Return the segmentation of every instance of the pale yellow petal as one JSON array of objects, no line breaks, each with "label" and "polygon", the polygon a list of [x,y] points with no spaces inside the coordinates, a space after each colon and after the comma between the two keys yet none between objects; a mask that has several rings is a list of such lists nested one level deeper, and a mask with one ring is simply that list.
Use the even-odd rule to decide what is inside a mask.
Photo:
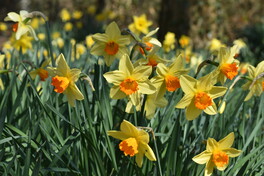
[{"label": "pale yellow petal", "polygon": [[129,56],[128,55],[124,55],[120,60],[119,65],[119,70],[123,72],[128,76],[130,76],[132,73],[134,69],[134,68],[131,61],[130,60]]},{"label": "pale yellow petal", "polygon": [[226,152],[227,155],[232,158],[232,157],[236,157],[240,155],[242,152],[241,150],[238,150],[234,148],[227,148],[229,149],[224,149],[221,151]]},{"label": "pale yellow petal", "polygon": [[192,99],[191,103],[190,103],[188,107],[187,105],[186,112],[186,119],[189,120],[193,120],[199,116],[202,112],[202,110],[195,107],[194,103],[194,99]]},{"label": "pale yellow petal", "polygon": [[109,40],[107,35],[105,34],[95,33],[97,34],[92,35],[92,37],[94,41],[99,42],[107,43],[108,41]]},{"label": "pale yellow petal", "polygon": [[120,37],[121,33],[119,28],[115,22],[110,23],[107,27],[105,33],[107,33],[105,34],[109,36],[109,39],[116,40]]},{"label": "pale yellow petal", "polygon": [[168,72],[168,68],[162,63],[159,63],[157,66],[156,73],[157,71],[157,74],[163,77],[165,77]]},{"label": "pale yellow petal", "polygon": [[222,87],[218,86],[219,87],[213,86],[211,90],[208,91],[208,93],[209,93],[211,98],[214,99],[218,97],[222,96],[226,93],[227,89],[226,87]]},{"label": "pale yellow petal", "polygon": [[184,65],[184,60],[182,56],[180,54],[171,65],[169,70],[171,71],[169,72],[175,73],[175,72],[180,70],[183,69]]},{"label": "pale yellow petal", "polygon": [[210,159],[212,155],[212,153],[207,151],[203,151],[203,152],[197,155],[192,158],[193,161],[199,164],[203,164],[207,163]]},{"label": "pale yellow petal", "polygon": [[137,66],[134,70],[132,75],[134,79],[139,80],[144,79],[144,80],[148,79],[148,78],[152,71],[152,67],[150,66]]},{"label": "pale yellow petal", "polygon": [[19,26],[17,31],[16,34],[16,40],[19,40],[20,39],[22,35],[26,34],[29,30],[26,26]]},{"label": "pale yellow petal", "polygon": [[193,98],[193,95],[191,95],[185,94],[183,98],[176,104],[175,108],[179,108],[182,109],[189,105],[191,102]]},{"label": "pale yellow petal", "polygon": [[152,83],[148,80],[143,81],[145,82],[138,82],[138,88],[139,88],[138,92],[144,94],[151,94],[155,93],[156,89],[156,87],[152,85]]},{"label": "pale yellow petal", "polygon": [[120,130],[127,135],[131,137],[137,137],[138,135],[138,130],[134,125],[129,122],[125,120],[123,120],[122,124],[121,122]]},{"label": "pale yellow petal", "polygon": [[104,76],[108,83],[113,83],[114,85],[118,85],[123,81],[126,79],[126,78],[123,72],[116,70],[114,71],[105,73],[103,76]]},{"label": "pale yellow petal", "polygon": [[212,106],[208,106],[204,111],[206,114],[213,115],[217,114],[218,110],[217,112],[217,108],[214,102],[213,101],[213,105]]},{"label": "pale yellow petal", "polygon": [[128,137],[132,137],[120,131],[110,130],[112,131],[108,131],[107,133],[108,135],[120,140],[124,140],[130,138]]},{"label": "pale yellow petal", "polygon": [[145,156],[151,161],[156,161],[156,159],[155,155],[153,151],[149,146],[147,143],[140,143],[140,147],[139,145],[140,149],[139,147],[140,153],[141,151],[144,152]]},{"label": "pale yellow petal", "polygon": [[67,89],[63,92],[67,97],[67,99],[70,105],[73,107],[75,106],[75,102],[76,98],[78,100],[83,100],[84,98],[84,96],[83,95],[75,84],[71,85],[69,85]]},{"label": "pale yellow petal", "polygon": [[218,144],[216,140],[212,138],[208,138],[207,142],[206,149],[208,152],[213,152],[217,147],[218,149]]},{"label": "pale yellow petal", "polygon": [[139,168],[140,167],[141,168],[143,163],[143,159],[144,153],[137,153],[136,156],[136,162]]},{"label": "pale yellow petal", "polygon": [[117,86],[113,86],[110,90],[110,97],[113,99],[121,99],[126,97],[126,94],[120,90],[120,88],[118,84]]},{"label": "pale yellow petal", "polygon": [[262,73],[264,72],[264,61],[263,61],[259,63],[258,64],[256,68],[255,75],[257,76]]},{"label": "pale yellow petal", "polygon": [[146,131],[142,129],[138,129],[138,135],[137,140],[144,143],[148,144],[149,142],[149,135]]},{"label": "pale yellow petal", "polygon": [[70,71],[70,69],[65,59],[63,54],[60,54],[57,59],[57,72],[61,74],[58,76],[67,76]]},{"label": "pale yellow petal", "polygon": [[76,82],[79,78],[79,74],[80,76],[81,70],[80,69],[74,68],[75,69],[71,69],[70,72],[70,79],[74,82]]},{"label": "pale yellow petal", "polygon": [[7,21],[12,21],[16,22],[20,21],[20,17],[19,14],[18,14],[14,12],[10,12],[6,15],[9,17],[4,20]]},{"label": "pale yellow petal", "polygon": [[214,163],[210,160],[206,163],[205,172],[204,176],[210,176],[213,172],[214,167]]},{"label": "pale yellow petal", "polygon": [[180,85],[182,89],[185,94],[193,95],[194,94],[196,89],[195,88],[197,81],[197,80],[187,75],[182,75],[180,78]]},{"label": "pale yellow petal", "polygon": [[220,150],[221,149],[225,149],[229,148],[233,145],[234,139],[235,137],[233,132],[230,133],[225,137],[218,142]]},{"label": "pale yellow petal", "polygon": [[103,55],[105,51],[104,52],[105,46],[106,45],[102,44],[95,43],[92,47],[90,52],[92,55],[101,56]]}]

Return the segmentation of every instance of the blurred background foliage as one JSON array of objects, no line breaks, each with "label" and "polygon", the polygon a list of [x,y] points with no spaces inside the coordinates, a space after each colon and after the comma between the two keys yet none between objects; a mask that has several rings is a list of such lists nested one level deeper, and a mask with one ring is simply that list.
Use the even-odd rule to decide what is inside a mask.
[{"label": "blurred background foliage", "polygon": [[264,4],[262,0],[227,0],[223,1],[219,0],[156,0],[149,1],[141,0],[113,0],[109,1],[105,0],[77,0],[73,1],[69,0],[48,0],[44,1],[38,0],[0,0],[0,17],[2,22],[8,12],[13,11],[19,11],[19,9],[24,9],[29,11],[38,10],[43,12],[48,15],[50,20],[53,21],[59,18],[58,12],[63,8],[66,8],[70,10],[76,10],[86,11],[92,6],[96,7],[95,13],[99,14],[103,12],[113,12],[114,20],[123,27],[127,27],[132,21],[132,16],[137,15],[146,14],[148,19],[152,20],[154,25],[160,27],[158,38],[162,41],[167,31],[174,32],[178,38],[184,34],[190,36],[192,39],[196,48],[201,48],[207,46],[207,41],[213,38],[217,38],[226,43],[229,43],[237,38],[243,38],[252,44],[251,48],[255,49],[257,44],[260,48],[256,51],[257,57],[263,57],[264,54],[260,52],[263,48],[263,38],[264,8]]}]

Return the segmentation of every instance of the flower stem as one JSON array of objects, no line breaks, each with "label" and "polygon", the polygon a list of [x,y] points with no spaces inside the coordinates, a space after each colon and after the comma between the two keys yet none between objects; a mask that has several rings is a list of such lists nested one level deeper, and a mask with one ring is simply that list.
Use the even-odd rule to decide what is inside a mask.
[{"label": "flower stem", "polygon": [[53,55],[53,51],[52,47],[51,38],[49,26],[48,21],[45,21],[47,35],[49,50],[52,63],[52,66],[55,67],[55,61]]}]

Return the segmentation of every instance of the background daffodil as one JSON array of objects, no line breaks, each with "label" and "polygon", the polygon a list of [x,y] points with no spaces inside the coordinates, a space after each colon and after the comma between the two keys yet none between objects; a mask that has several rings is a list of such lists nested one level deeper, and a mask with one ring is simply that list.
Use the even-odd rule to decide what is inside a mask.
[{"label": "background daffodil", "polygon": [[217,68],[214,72],[214,74],[218,75],[217,77],[217,81],[220,81],[222,85],[224,84],[227,78],[231,80],[238,74],[238,69],[239,61],[233,58],[239,51],[239,49],[237,45],[232,46],[234,47],[229,48],[221,47],[217,58],[219,62],[219,66]]},{"label": "background daffodil", "polygon": [[163,97],[164,93],[165,95],[166,90],[172,92],[180,88],[180,84],[179,80],[180,76],[187,73],[189,69],[185,69],[184,66],[184,59],[183,59],[180,54],[168,68],[164,63],[159,63],[157,66],[156,73],[157,71],[157,76],[153,77],[154,83],[158,83],[159,82],[160,84],[158,92],[159,92],[157,96],[159,97]]},{"label": "background daffodil", "polygon": [[149,31],[148,27],[152,25],[152,22],[147,20],[147,18],[145,14],[140,15],[142,16],[133,16],[133,23],[129,25],[129,29],[134,33],[138,35],[142,34],[140,33],[147,34]]},{"label": "background daffodil", "polygon": [[251,85],[253,80],[257,78],[260,74],[264,74],[264,61],[263,61],[259,63],[256,68],[254,66],[250,65],[248,67],[248,75],[250,79],[252,79],[242,86],[242,88],[246,90],[249,89],[249,92],[244,101],[248,101],[253,95],[260,96],[264,90],[264,78],[263,76],[258,79],[254,82],[252,86]]},{"label": "background daffodil", "polygon": [[186,106],[186,116],[187,120],[193,120],[199,116],[202,112],[203,111],[208,114],[211,115],[217,114],[217,109],[215,104],[213,100],[214,99],[223,95],[224,95],[227,89],[226,87],[217,86],[213,86],[212,84],[213,74],[209,74],[197,80],[187,75],[182,75],[180,78],[180,84],[182,89],[185,94],[183,98],[179,101],[175,107],[178,108],[185,108]]},{"label": "background daffodil", "polygon": [[75,69],[70,69],[66,62],[63,54],[60,54],[57,59],[57,67],[48,67],[47,69],[49,73],[52,77],[52,82],[51,84],[55,87],[54,91],[58,93],[62,93],[66,95],[69,103],[73,108],[75,105],[75,100],[82,100],[84,99],[83,95],[78,88],[75,83],[79,78],[79,76],[81,72],[79,69],[73,68]]},{"label": "background daffodil", "polygon": [[230,147],[233,145],[234,139],[234,133],[232,132],[229,134],[224,138],[218,142],[215,139],[211,138],[208,139],[207,142],[206,150],[192,158],[194,162],[198,163],[199,164],[206,164],[205,172],[204,174],[205,176],[209,176],[213,173],[213,169],[215,166],[218,170],[222,171],[225,170],[228,165],[230,160],[228,159],[231,158],[236,157],[240,155],[242,151]]},{"label": "background daffodil", "polygon": [[30,18],[28,16],[29,13],[26,11],[21,9],[20,14],[18,14],[14,12],[9,12],[4,20],[7,21],[12,21],[16,23],[13,26],[13,31],[16,32],[16,40],[19,40],[21,36],[27,33],[28,32],[32,33],[30,34],[36,39],[34,40],[38,40],[34,30],[31,26],[27,24],[29,22]]},{"label": "background daffodil", "polygon": [[130,41],[129,36],[127,36],[121,35],[121,33],[116,23],[114,22],[113,22],[107,26],[106,29],[105,34],[100,34],[98,33],[93,35],[92,37],[95,42],[91,49],[91,54],[93,54],[99,56],[103,56],[105,60],[107,66],[111,65],[115,58],[119,58],[120,59],[124,54],[128,54],[128,50],[126,46],[130,43]]},{"label": "background daffodil", "polygon": [[136,162],[139,167],[142,167],[143,161],[143,156],[145,155],[148,159],[152,161],[156,161],[156,158],[154,153],[148,144],[149,142],[149,136],[147,132],[142,129],[137,128],[129,122],[125,120],[123,120],[120,127],[120,131],[114,131],[116,130],[108,131],[108,135],[121,140],[123,141],[119,144],[119,149],[124,152],[125,156],[129,155],[130,157],[135,156],[136,158]]},{"label": "background daffodil", "polygon": [[134,67],[131,62],[128,55],[124,55],[121,59],[119,65],[119,70],[117,70],[105,73],[104,76],[107,81],[114,84],[110,91],[110,97],[114,99],[120,99],[125,98],[127,95],[131,101],[133,105],[137,106],[140,102],[139,95],[137,94],[153,94],[156,90],[156,89],[152,84],[148,78],[152,71],[152,68],[149,66],[139,66],[135,68]]}]

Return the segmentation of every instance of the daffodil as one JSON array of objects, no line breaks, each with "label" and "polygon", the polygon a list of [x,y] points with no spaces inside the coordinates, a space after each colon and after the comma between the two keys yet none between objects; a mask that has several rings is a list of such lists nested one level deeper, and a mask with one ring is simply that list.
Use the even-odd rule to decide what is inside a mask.
[{"label": "daffodil", "polygon": [[239,49],[235,44],[233,47],[229,48],[222,47],[220,50],[218,54],[217,60],[219,61],[219,65],[215,71],[214,70],[214,74],[218,75],[217,77],[217,81],[220,81],[222,85],[224,84],[227,78],[230,80],[232,80],[238,73],[238,69],[239,61],[234,58]]},{"label": "daffodil", "polygon": [[71,18],[70,12],[66,9],[65,8],[61,10],[60,15],[61,18],[63,22],[69,21]]},{"label": "daffodil", "polygon": [[214,139],[210,137],[207,141],[206,150],[192,158],[193,161],[199,164],[206,164],[205,172],[204,175],[206,176],[210,176],[213,172],[214,167],[221,171],[225,170],[228,165],[230,161],[230,158],[236,157],[240,155],[242,151],[230,147],[233,145],[234,139],[235,137],[233,131],[224,138],[218,142]]},{"label": "daffodil", "polygon": [[165,36],[165,38],[163,42],[163,50],[164,48],[165,52],[168,52],[174,49],[175,47],[176,38],[175,40],[175,34],[171,32],[167,32]]},{"label": "daffodil", "polygon": [[138,128],[137,128],[132,124],[129,122],[125,120],[123,120],[120,127],[120,131],[116,131],[114,130],[108,131],[108,135],[123,141],[119,144],[119,149],[124,152],[125,156],[129,155],[131,157],[135,156],[136,158],[136,162],[139,167],[142,167],[143,161],[143,157],[146,156],[149,160],[153,161],[157,161],[154,153],[148,144],[149,142],[149,136],[147,132],[142,129]]},{"label": "daffodil", "polygon": [[72,17],[77,20],[80,19],[83,15],[82,11],[77,10],[76,9],[73,13]]},{"label": "daffodil", "polygon": [[128,54],[128,50],[126,46],[130,43],[130,41],[129,36],[125,36],[121,35],[121,33],[116,23],[112,21],[112,23],[108,25],[106,29],[105,34],[100,34],[98,33],[93,35],[93,39],[95,42],[91,49],[91,54],[99,56],[104,56],[105,61],[107,66],[111,65],[115,58],[119,58],[120,59],[124,54]]},{"label": "daffodil", "polygon": [[[162,108],[166,106],[167,106],[168,102],[164,96],[158,96],[159,91],[157,91],[153,94],[147,95],[146,101],[145,104],[144,110],[146,113],[146,118],[150,120],[150,119],[154,117],[156,109],[158,108]],[[157,90],[159,89],[160,85],[157,81],[155,84],[154,79],[150,80],[152,81],[154,86],[155,86]]]},{"label": "daffodil", "polygon": [[148,27],[152,25],[152,22],[147,20],[146,16],[147,15],[143,14],[140,16],[133,16],[133,23],[129,25],[129,29],[134,33],[138,35],[142,34],[140,33],[147,34],[149,31]]},{"label": "daffodil", "polygon": [[216,52],[220,50],[221,47],[226,47],[226,45],[224,44],[219,40],[215,38],[213,38],[210,42],[209,46],[209,50],[212,52]]},{"label": "daffodil", "polygon": [[88,35],[87,37],[86,35],[86,40],[85,40],[87,48],[91,48],[94,43],[95,43],[92,37],[92,35]]},{"label": "daffodil", "polygon": [[33,37],[37,40],[37,37],[34,30],[28,23],[30,21],[29,14],[27,11],[21,9],[20,14],[18,14],[14,12],[9,12],[4,20],[7,21],[12,21],[16,23],[13,26],[13,30],[16,34],[16,40],[18,40],[20,39],[22,35],[27,34],[25,33],[30,32]]},{"label": "daffodil", "polygon": [[[161,47],[161,44],[156,38],[152,37],[155,33],[156,34],[159,28],[156,28],[156,29],[150,32],[145,36],[142,37],[141,42],[145,44],[146,45],[145,50],[150,52],[154,49]],[[143,54],[148,54],[144,52],[143,48],[140,47],[140,52]]]},{"label": "daffodil", "polygon": [[23,54],[27,52],[26,51],[30,50],[31,48],[32,50],[32,43],[31,43],[33,39],[32,37],[27,35],[27,34],[22,35],[18,40],[16,39],[14,34],[13,34],[10,39],[11,45],[18,51],[20,51],[21,48]]},{"label": "daffodil", "polygon": [[[264,75],[262,75],[262,78],[260,74],[264,74],[264,61],[263,61],[259,63],[256,68],[254,66],[250,65],[248,67],[248,75],[250,80],[245,84],[241,87],[244,88],[242,89],[249,90],[249,92],[244,101],[248,101],[253,95],[258,96],[259,96],[263,93],[264,89]],[[254,81],[254,84],[253,82],[251,81]],[[251,84],[253,83],[253,85]],[[255,79],[257,80],[254,80]]]},{"label": "daffodil", "polygon": [[195,79],[187,75],[182,75],[180,78],[180,85],[182,89],[185,94],[183,98],[179,101],[176,107],[182,109],[186,107],[186,116],[187,120],[193,120],[199,116],[202,112],[203,111],[208,114],[211,115],[217,114],[217,109],[215,104],[213,100],[214,99],[223,95],[224,95],[227,89],[226,87],[217,86],[213,86],[212,84],[213,74],[209,74],[203,77],[202,77],[198,80]]},{"label": "daffodil", "polygon": [[78,88],[75,83],[78,79],[81,72],[79,69],[73,68],[75,69],[70,69],[66,62],[64,57],[61,53],[57,59],[57,67],[48,67],[47,69],[52,78],[52,82],[51,84],[55,87],[54,90],[54,91],[58,93],[62,93],[66,95],[69,103],[71,106],[75,106],[75,100],[83,100],[84,98],[83,94],[82,94]]},{"label": "daffodil", "polygon": [[70,32],[73,28],[73,24],[71,22],[67,22],[66,24],[65,22],[64,29],[64,30],[68,32],[69,30]]},{"label": "daffodil", "polygon": [[0,23],[0,31],[6,31],[7,29],[7,25],[5,23],[1,22]]},{"label": "daffodil", "polygon": [[138,94],[153,94],[156,90],[157,89],[153,86],[148,78],[152,72],[152,68],[149,66],[139,66],[135,68],[134,67],[131,62],[128,56],[129,55],[124,55],[121,59],[119,65],[119,70],[117,70],[110,72],[105,73],[104,76],[105,78],[108,82],[113,84],[113,86],[110,91],[110,97],[114,99],[121,99],[127,97],[131,100],[132,104],[136,106],[140,103],[140,100]]},{"label": "daffodil", "polygon": [[160,83],[160,87],[158,91],[158,97],[162,97],[165,93],[167,91],[171,92],[175,91],[179,88],[181,87],[180,84],[179,80],[180,76],[187,73],[189,69],[185,69],[184,66],[184,59],[183,59],[180,54],[168,68],[165,64],[161,63],[158,64],[156,70],[157,74],[158,75],[153,78],[155,83]]},{"label": "daffodil", "polygon": [[45,81],[48,77],[48,75],[49,77],[48,72],[45,68],[46,67],[49,65],[50,61],[50,59],[49,59],[45,61],[41,64],[40,68],[38,68],[34,70],[29,73],[32,79],[35,79],[37,75],[39,76],[41,81]]},{"label": "daffodil", "polygon": [[190,37],[186,36],[187,35],[182,35],[179,40],[180,45],[183,49],[184,48],[189,45],[191,40]]}]

